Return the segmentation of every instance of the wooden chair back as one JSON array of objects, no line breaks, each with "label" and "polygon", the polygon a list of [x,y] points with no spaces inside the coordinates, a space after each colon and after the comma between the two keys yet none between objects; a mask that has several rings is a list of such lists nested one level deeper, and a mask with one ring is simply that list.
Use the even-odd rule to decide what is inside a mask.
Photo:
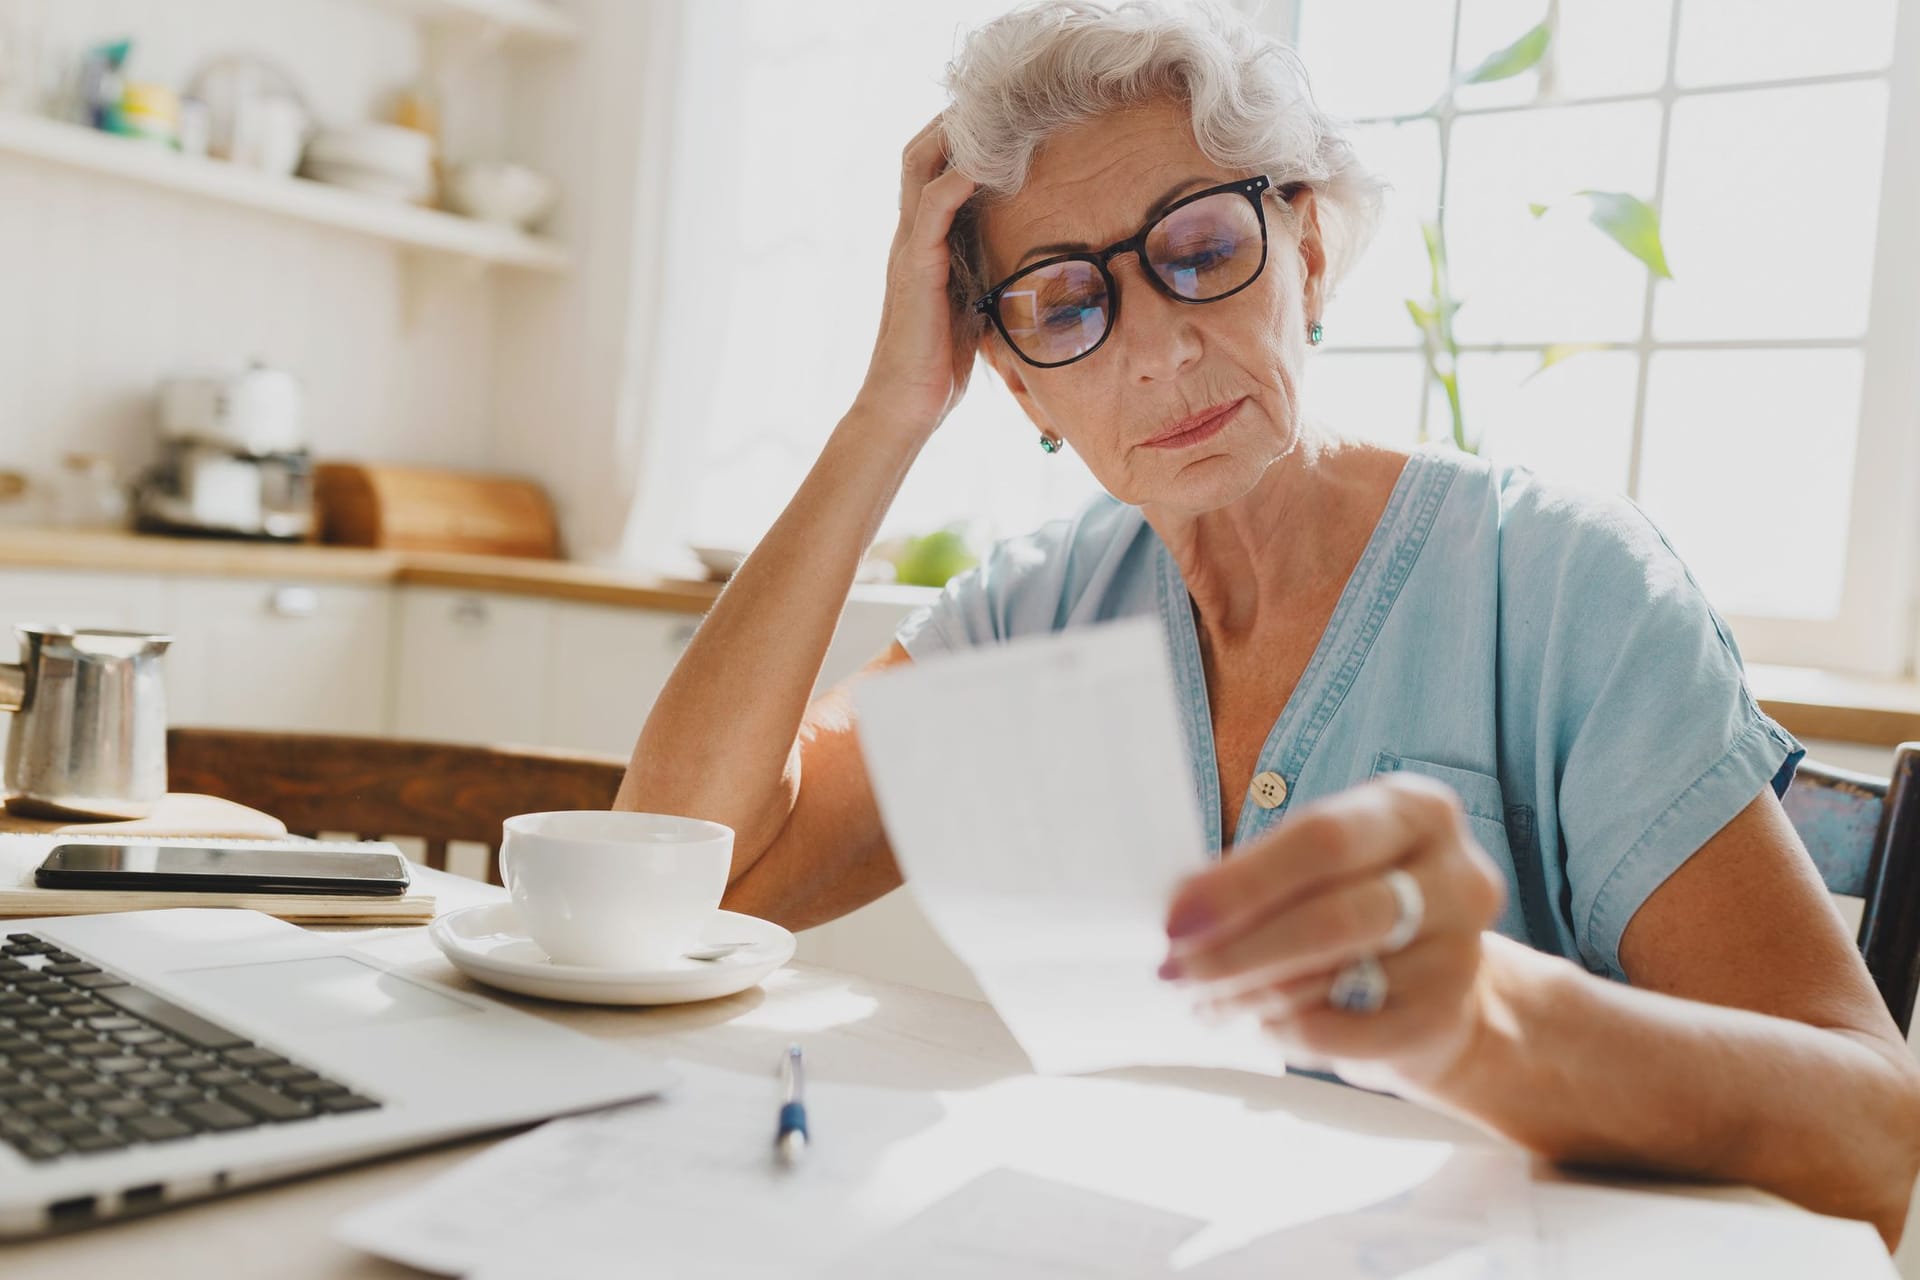
[{"label": "wooden chair back", "polygon": [[499,885],[498,851],[505,818],[537,810],[610,809],[626,767],[625,759],[605,755],[524,748],[487,747],[366,737],[176,727],[168,735],[169,789],[213,795],[268,813],[302,836],[339,831],[367,839],[423,838],[427,865],[445,870],[450,842],[473,842],[487,847],[487,879]]}]

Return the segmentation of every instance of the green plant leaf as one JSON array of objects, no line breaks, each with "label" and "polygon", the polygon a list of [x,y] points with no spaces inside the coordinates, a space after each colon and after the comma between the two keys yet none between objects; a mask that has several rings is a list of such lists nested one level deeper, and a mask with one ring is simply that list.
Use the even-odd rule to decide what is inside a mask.
[{"label": "green plant leaf", "polygon": [[1644,264],[1659,278],[1673,279],[1664,255],[1658,213],[1647,203],[1628,193],[1585,190],[1577,193],[1589,201],[1591,222]]},{"label": "green plant leaf", "polygon": [[1543,350],[1539,366],[1522,380],[1523,384],[1555,365],[1580,354],[1611,349],[1610,344],[1600,343],[1559,343],[1550,345]]},{"label": "green plant leaf", "polygon": [[1438,325],[1439,314],[1417,300],[1409,298],[1405,300],[1405,304],[1413,321],[1423,332]]},{"label": "green plant leaf", "polygon": [[1463,83],[1478,84],[1504,80],[1521,74],[1535,67],[1545,55],[1551,40],[1551,30],[1547,23],[1543,22],[1533,27],[1508,46],[1490,55],[1464,77]]},{"label": "green plant leaf", "polygon": [[1534,202],[1530,202],[1528,206],[1530,213],[1537,219],[1545,215],[1549,210],[1549,206],[1545,204]]}]

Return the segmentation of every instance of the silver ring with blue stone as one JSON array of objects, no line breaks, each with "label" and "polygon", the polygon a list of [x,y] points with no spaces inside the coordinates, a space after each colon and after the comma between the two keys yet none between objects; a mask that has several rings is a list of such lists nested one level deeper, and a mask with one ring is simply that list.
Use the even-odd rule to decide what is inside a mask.
[{"label": "silver ring with blue stone", "polygon": [[1377,1013],[1385,1004],[1388,993],[1388,979],[1383,966],[1375,956],[1363,956],[1345,965],[1336,972],[1328,997],[1331,1006],[1346,1013],[1368,1015]]}]

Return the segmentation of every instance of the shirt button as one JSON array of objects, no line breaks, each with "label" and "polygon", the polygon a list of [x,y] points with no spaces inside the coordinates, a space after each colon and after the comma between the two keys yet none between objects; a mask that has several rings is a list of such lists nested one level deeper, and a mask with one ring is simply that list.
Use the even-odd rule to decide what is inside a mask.
[{"label": "shirt button", "polygon": [[1275,772],[1268,771],[1255,775],[1250,790],[1253,799],[1257,805],[1264,809],[1271,810],[1284,803],[1288,793],[1288,784],[1282,776]]}]

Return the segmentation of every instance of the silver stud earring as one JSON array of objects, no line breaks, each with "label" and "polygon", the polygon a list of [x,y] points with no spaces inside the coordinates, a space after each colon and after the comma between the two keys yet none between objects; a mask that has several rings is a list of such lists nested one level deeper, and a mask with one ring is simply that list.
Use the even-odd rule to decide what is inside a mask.
[{"label": "silver stud earring", "polygon": [[1324,336],[1324,330],[1322,324],[1316,320],[1310,323],[1308,334],[1308,341],[1310,345],[1320,345]]},{"label": "silver stud earring", "polygon": [[1051,455],[1057,453],[1064,447],[1062,442],[1044,434],[1040,438],[1040,446],[1043,451]]}]

